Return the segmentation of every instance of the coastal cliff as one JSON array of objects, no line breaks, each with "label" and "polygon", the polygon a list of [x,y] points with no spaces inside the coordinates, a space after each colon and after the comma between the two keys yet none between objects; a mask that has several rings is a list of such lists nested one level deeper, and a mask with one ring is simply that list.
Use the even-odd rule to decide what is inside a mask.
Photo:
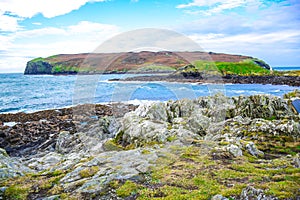
[{"label": "coastal cliff", "polygon": [[56,55],[45,58],[36,58],[28,62],[24,74],[30,75],[39,74],[71,74],[82,73],[86,74],[99,73],[124,73],[129,71],[133,73],[154,72],[173,72],[189,63],[185,58],[195,61],[197,60],[213,62],[238,63],[242,62],[246,60],[251,61],[254,65],[259,66],[265,69],[270,69],[270,66],[261,60],[248,56],[226,54],[209,52],[210,53],[202,52],[171,52],[167,51],[157,52],[142,51],[142,52],[113,53],[83,54],[64,54]]}]

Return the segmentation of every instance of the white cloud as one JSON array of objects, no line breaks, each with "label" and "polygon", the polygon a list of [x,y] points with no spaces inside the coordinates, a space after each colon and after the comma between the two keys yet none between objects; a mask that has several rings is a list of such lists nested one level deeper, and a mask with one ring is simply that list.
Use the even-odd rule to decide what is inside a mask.
[{"label": "white cloud", "polygon": [[19,30],[20,30],[20,26],[18,25],[18,21],[22,19],[18,17],[14,17],[7,15],[6,16],[4,12],[1,12],[1,8],[0,10],[0,31],[4,31],[13,32]]},{"label": "white cloud", "polygon": [[181,4],[176,7],[176,8],[185,9],[194,7],[198,7],[201,9],[199,10],[186,10],[186,13],[191,14],[198,14],[211,15],[217,13],[221,13],[222,11],[231,9],[243,6],[250,5],[251,7],[255,5],[257,6],[261,4],[259,0],[222,0],[224,1],[218,0],[194,0],[193,2],[186,4]]},{"label": "white cloud", "polygon": [[249,33],[232,35],[216,34],[193,34],[189,36],[193,40],[197,41],[202,48],[207,51],[230,53],[249,55],[263,59],[270,63],[272,65],[276,64],[277,65],[283,64],[288,65],[294,65],[300,62],[300,47],[296,45],[300,43],[300,32],[295,29],[293,30],[286,30],[269,33]]},{"label": "white cloud", "polygon": [[182,8],[197,7],[207,6],[211,6],[213,5],[222,2],[219,0],[194,0],[193,2],[186,4],[181,4],[176,7],[178,8]]},{"label": "white cloud", "polygon": [[31,24],[39,26],[43,24],[39,22],[34,22]]},{"label": "white cloud", "polygon": [[12,32],[16,31],[20,29],[18,22],[19,21],[26,18],[30,18],[40,13],[47,18],[51,18],[57,16],[66,14],[74,10],[78,9],[82,6],[89,2],[102,2],[107,0],[50,0],[52,1],[46,0],[0,0],[0,31],[8,31]]},{"label": "white cloud", "polygon": [[39,13],[48,18],[51,18],[57,16],[66,14],[74,10],[78,9],[82,6],[89,2],[102,2],[106,0],[62,0],[64,1],[58,0],[37,0],[39,1],[33,0],[2,0],[0,3],[0,7],[2,11],[9,12],[20,17],[30,18]]},{"label": "white cloud", "polygon": [[0,36],[0,73],[5,71],[14,72],[23,72],[27,61],[36,57],[47,57],[52,55],[66,53],[64,54],[91,52],[104,41],[117,34],[120,33],[120,28],[114,25],[97,23],[85,21],[82,21],[77,24],[70,26],[60,28],[50,27],[31,30],[24,30],[8,36]]}]

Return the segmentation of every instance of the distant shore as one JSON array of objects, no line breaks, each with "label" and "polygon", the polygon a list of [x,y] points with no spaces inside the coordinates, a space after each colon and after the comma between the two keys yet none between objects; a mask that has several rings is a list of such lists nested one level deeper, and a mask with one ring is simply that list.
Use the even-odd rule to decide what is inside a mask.
[{"label": "distant shore", "polygon": [[205,79],[196,75],[187,76],[185,77],[181,75],[154,75],[152,76],[143,76],[131,77],[123,79],[112,79],[109,81],[143,81],[148,82],[159,81],[176,82],[197,83],[202,84],[206,83],[219,84],[225,83],[242,84],[262,84],[283,85],[296,86],[296,87],[300,86],[300,76],[275,76],[271,75],[265,76],[247,76],[231,75],[210,77]]}]

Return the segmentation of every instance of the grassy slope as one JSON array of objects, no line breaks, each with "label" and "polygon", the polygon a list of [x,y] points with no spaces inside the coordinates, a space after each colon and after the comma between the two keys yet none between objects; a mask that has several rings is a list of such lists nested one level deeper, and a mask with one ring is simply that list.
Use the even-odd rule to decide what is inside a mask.
[{"label": "grassy slope", "polygon": [[[236,75],[247,76],[251,75],[260,76],[268,75],[287,76],[300,76],[300,71],[287,71],[283,72],[275,71],[271,71],[261,67],[254,62],[258,59],[248,59],[238,62],[217,62],[205,61],[199,60],[194,63],[197,71],[206,72],[213,74],[230,75]],[[64,65],[60,63],[53,62],[56,56],[51,56],[47,58],[36,58],[30,61],[33,62],[48,62],[53,65],[52,72],[57,74],[61,73],[72,72],[88,72],[92,70],[88,68],[82,68],[74,66],[70,66]],[[143,66],[137,70],[133,70],[132,72],[163,72],[167,71],[171,72],[177,70],[173,67],[162,65],[150,65],[148,66]],[[119,72],[118,70],[114,72]],[[264,61],[259,61],[262,62]]]},{"label": "grassy slope", "polygon": [[259,66],[250,60],[245,60],[241,62],[217,62],[197,61],[195,63],[196,69],[200,71],[214,72],[219,72],[223,75],[233,74],[238,75],[248,76],[249,75],[270,75],[272,71],[263,68]]}]

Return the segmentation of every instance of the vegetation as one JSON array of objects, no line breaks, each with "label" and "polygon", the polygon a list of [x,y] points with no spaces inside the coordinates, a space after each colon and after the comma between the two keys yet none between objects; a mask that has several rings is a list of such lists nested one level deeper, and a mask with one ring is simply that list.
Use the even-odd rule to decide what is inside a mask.
[{"label": "vegetation", "polygon": [[82,178],[86,178],[94,176],[99,170],[99,167],[97,166],[91,166],[93,167],[86,168],[80,171],[79,174]]},{"label": "vegetation", "polygon": [[39,58],[36,58],[30,61],[31,62],[45,61],[45,59],[41,57],[37,57]]},{"label": "vegetation", "polygon": [[228,198],[235,198],[240,195],[241,191],[250,183],[256,188],[263,189],[266,194],[278,197],[280,199],[284,199],[296,197],[299,193],[300,181],[300,169],[293,166],[290,161],[280,158],[267,161],[248,155],[238,158],[234,158],[219,152],[219,156],[215,157],[211,154],[202,153],[204,148],[195,146],[183,147],[173,146],[171,152],[161,157],[157,160],[157,165],[153,169],[151,175],[151,180],[146,184],[131,181],[127,181],[122,186],[115,184],[117,188],[117,194],[121,197],[127,197],[136,194],[139,199],[174,199],[175,196],[178,199],[208,199],[217,194],[221,194]]},{"label": "vegetation", "polygon": [[137,71],[140,72],[168,72],[175,71],[177,70],[173,67],[161,65],[148,65],[150,66],[145,66],[138,69]]},{"label": "vegetation", "polygon": [[271,71],[260,66],[256,64],[251,60],[243,60],[245,61],[237,62],[220,62],[200,61],[195,61],[194,65],[198,71],[202,71],[207,72],[217,71],[221,73],[223,75],[240,75],[244,76],[255,75],[270,75]]},{"label": "vegetation", "polygon": [[136,194],[136,193],[140,186],[139,186],[135,183],[131,181],[127,180],[129,181],[127,181],[120,187],[116,190],[116,192],[119,197],[123,197],[124,198],[129,196],[132,195]]},{"label": "vegetation", "polygon": [[48,196],[62,193],[63,190],[59,184],[59,180],[65,176],[66,172],[65,172],[58,170],[52,172],[46,173],[32,174],[28,174],[24,176],[19,177],[0,181],[0,185],[3,186],[7,187],[3,195],[4,199],[16,199],[20,200],[31,199],[31,195],[48,195]]}]

